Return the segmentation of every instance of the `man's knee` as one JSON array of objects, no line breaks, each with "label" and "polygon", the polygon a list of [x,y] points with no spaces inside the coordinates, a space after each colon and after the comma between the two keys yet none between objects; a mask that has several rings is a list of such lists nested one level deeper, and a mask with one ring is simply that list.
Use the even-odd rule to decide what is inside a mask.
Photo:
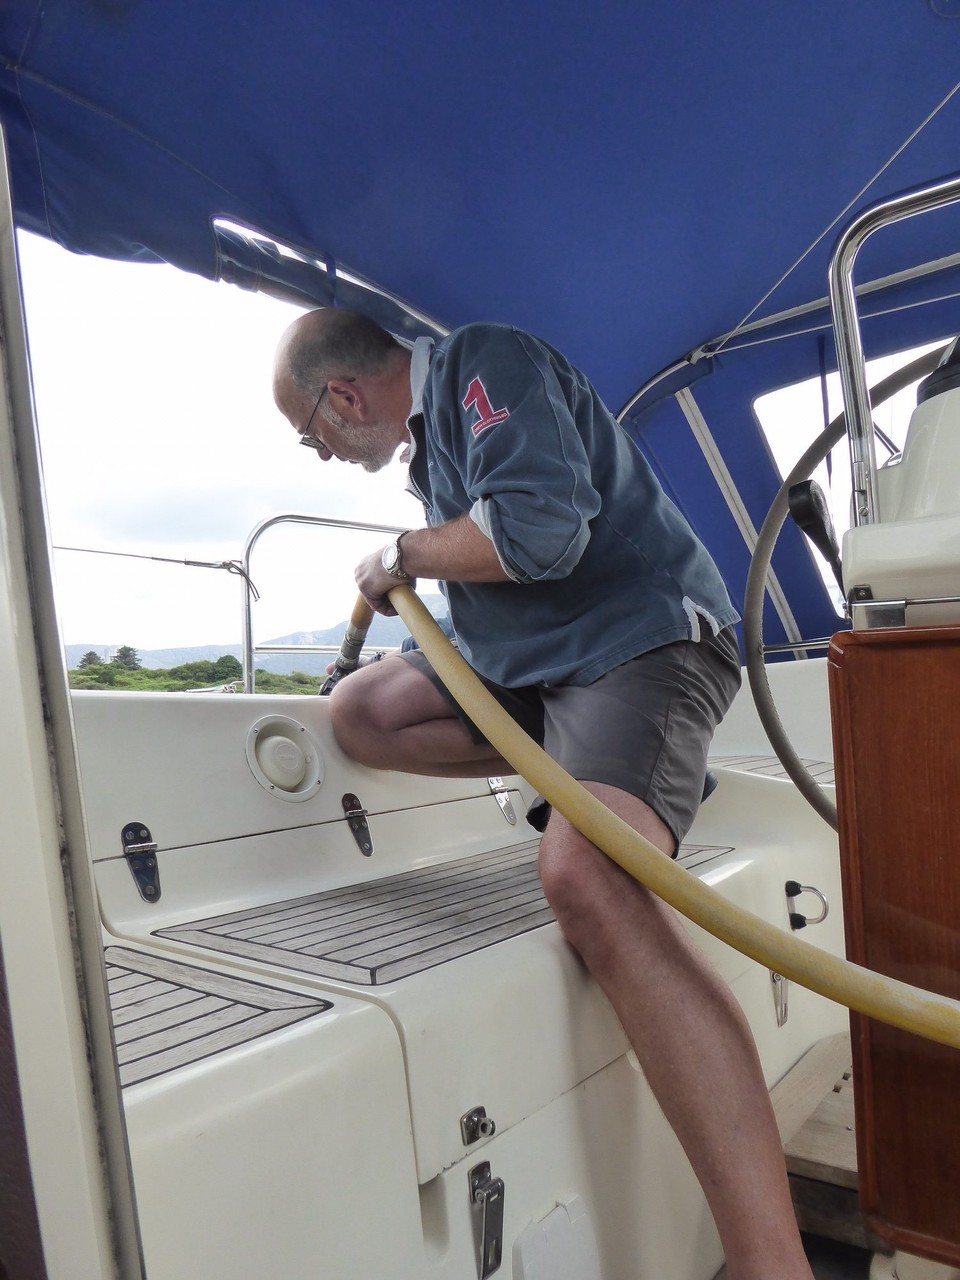
[{"label": "man's knee", "polygon": [[390,674],[384,662],[366,667],[340,680],[330,695],[330,714],[332,730],[339,745],[349,756],[361,763],[370,763],[369,750],[375,740],[385,731],[384,714],[389,697]]},{"label": "man's knee", "polygon": [[392,656],[361,669],[340,681],[331,695],[331,723],[335,737],[343,750],[358,762],[381,768],[402,768],[409,764],[409,744],[403,745],[406,732],[437,721],[459,723],[450,704],[427,677],[400,657]]},{"label": "man's knee", "polygon": [[[617,922],[631,918],[631,928],[642,928],[650,915],[660,909],[657,899],[555,811],[541,840],[539,870],[544,893],[566,938],[587,958],[586,952],[603,951],[605,936],[612,944]],[[619,795],[601,784],[588,784],[588,788],[609,804],[612,809],[649,840],[667,845],[672,844],[672,836],[649,807],[634,797]]]},{"label": "man's knee", "polygon": [[584,876],[585,859],[583,855],[588,856],[585,838],[567,825],[563,830],[555,814],[542,838],[539,850],[539,872],[544,893],[553,910],[559,916],[566,914],[567,909],[577,901],[583,887],[579,882]]},{"label": "man's knee", "polygon": [[539,871],[544,894],[554,913],[565,937],[578,949],[582,934],[592,932],[604,918],[611,874],[619,870],[607,857],[569,823],[554,814],[541,842],[539,854]]}]

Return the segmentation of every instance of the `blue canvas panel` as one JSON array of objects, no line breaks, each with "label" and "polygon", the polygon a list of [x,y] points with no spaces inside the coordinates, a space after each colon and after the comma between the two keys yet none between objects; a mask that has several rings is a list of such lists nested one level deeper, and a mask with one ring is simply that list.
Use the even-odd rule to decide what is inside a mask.
[{"label": "blue canvas panel", "polygon": [[[8,140],[17,223],[78,252],[172,264],[214,279],[226,268],[212,221],[225,217],[356,273],[444,326],[483,318],[517,323],[557,345],[590,374],[614,410],[659,372],[720,335],[825,297],[827,267],[838,232],[856,209],[908,187],[960,170],[960,6],[950,0],[818,0],[704,5],[701,0],[558,0],[550,6],[502,0],[475,3],[300,0],[163,0],[6,0],[0,11],[0,119]],[[775,486],[763,444],[748,421],[747,406],[758,391],[815,373],[826,313],[784,321],[779,331],[810,330],[808,341],[759,345],[735,354],[730,340],[702,384],[705,408],[758,525]],[[689,437],[651,432],[645,442],[668,485],[711,545],[737,594],[745,577],[743,545],[708,470],[689,456]],[[941,301],[892,313],[886,296],[865,331],[872,354],[960,330],[954,280],[946,273],[908,286],[900,301]],[[960,212],[912,220],[868,241],[856,277],[864,282],[960,252]],[[826,597],[813,581],[806,549],[788,536],[779,557],[811,631],[820,631]],[[329,298],[390,320],[397,308],[333,282]]]},{"label": "blue canvas panel", "polygon": [[[960,167],[960,95],[922,127],[958,80],[960,23],[940,0],[808,0],[803,5],[671,3],[560,0],[549,8],[503,0],[465,6],[422,0],[400,6],[365,0],[347,6],[318,2],[146,0],[8,0],[0,13],[1,115],[9,130],[19,222],[82,252],[161,258],[210,276],[217,270],[210,219],[223,214],[329,255],[451,325],[473,318],[509,319],[544,335],[592,373],[606,396],[621,403],[647,376],[700,342],[736,326],[846,207]],[[822,294],[831,232],[760,308],[769,313]]]}]

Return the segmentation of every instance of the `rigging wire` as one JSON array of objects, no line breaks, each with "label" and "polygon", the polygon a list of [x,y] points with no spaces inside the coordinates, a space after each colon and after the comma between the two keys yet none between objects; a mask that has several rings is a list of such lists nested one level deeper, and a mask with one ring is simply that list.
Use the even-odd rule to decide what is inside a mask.
[{"label": "rigging wire", "polygon": [[240,560],[227,560],[216,562],[176,558],[138,553],[128,553],[109,550],[66,546],[54,544],[53,550],[85,553],[169,563],[195,567],[224,570],[243,578],[254,600],[259,600],[260,595],[251,578]]},{"label": "rigging wire", "polygon": [[804,260],[858,203],[881,176],[903,153],[946,106],[960,90],[959,80],[940,102],[889,157],[795,261],[747,313],[716,349],[712,354],[717,354],[750,320],[763,305],[789,277]]}]

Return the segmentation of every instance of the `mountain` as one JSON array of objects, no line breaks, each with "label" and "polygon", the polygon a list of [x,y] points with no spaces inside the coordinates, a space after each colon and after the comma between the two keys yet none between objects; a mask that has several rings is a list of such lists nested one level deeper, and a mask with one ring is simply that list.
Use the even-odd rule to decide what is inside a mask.
[{"label": "mountain", "polygon": [[[242,660],[242,646],[226,644],[150,650],[137,648],[137,652],[142,666],[149,669],[168,669],[189,662],[203,660],[214,661],[221,656],[229,654]],[[286,674],[298,670],[311,675],[323,674],[332,656],[323,654],[291,654],[261,655],[255,656],[255,668]],[[346,620],[324,629],[309,631],[300,631],[262,642],[273,645],[323,645],[339,647],[347,625]],[[375,615],[368,634],[368,644],[375,647],[397,648],[409,632],[401,619]],[[88,644],[67,644],[65,651],[68,668],[75,669],[85,653],[95,651],[107,662],[120,645]],[[435,618],[447,613],[446,601],[440,594],[421,597],[423,602]]]}]

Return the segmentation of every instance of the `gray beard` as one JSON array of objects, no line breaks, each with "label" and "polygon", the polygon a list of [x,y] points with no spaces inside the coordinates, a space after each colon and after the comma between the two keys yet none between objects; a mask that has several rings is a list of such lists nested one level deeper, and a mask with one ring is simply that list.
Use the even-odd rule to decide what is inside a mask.
[{"label": "gray beard", "polygon": [[376,422],[370,423],[362,428],[348,422],[331,407],[324,405],[320,411],[328,422],[339,429],[346,440],[357,444],[361,453],[366,453],[365,457],[355,459],[366,473],[374,474],[385,468],[392,460],[396,450],[392,447],[386,456],[370,448],[374,443],[375,433],[385,428],[387,424]]}]

